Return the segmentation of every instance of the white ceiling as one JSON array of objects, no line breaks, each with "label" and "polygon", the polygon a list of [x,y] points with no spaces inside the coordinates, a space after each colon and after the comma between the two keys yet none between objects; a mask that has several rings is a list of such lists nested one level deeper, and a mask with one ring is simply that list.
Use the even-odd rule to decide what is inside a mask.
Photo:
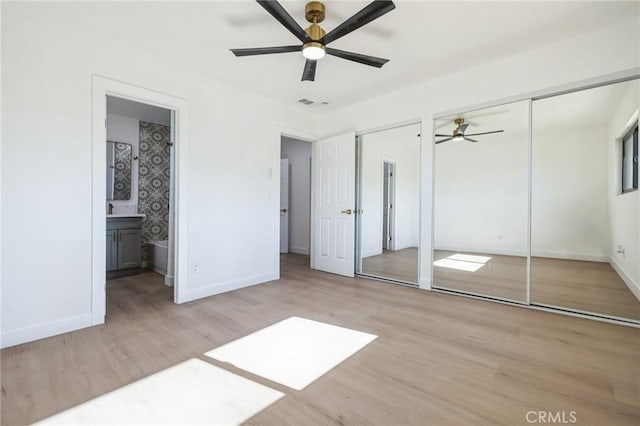
[{"label": "white ceiling", "polygon": [[167,109],[146,104],[128,100],[111,96],[107,96],[107,113],[149,122],[170,126],[171,122],[171,111]]},{"label": "white ceiling", "polygon": [[[331,44],[335,48],[387,58],[391,61],[379,69],[328,56],[319,62],[315,82],[300,82],[304,61],[300,52],[237,58],[227,49],[297,44],[298,40],[253,0],[227,2],[198,2],[180,3],[150,2],[119,4],[115,3],[91,3],[78,6],[69,18],[77,25],[86,24],[94,32],[97,18],[108,24],[108,31],[121,42],[190,66],[208,76],[293,105],[300,98],[331,102],[329,106],[319,106],[310,108],[330,108],[348,104],[383,93],[410,86],[447,73],[514,54],[638,16],[640,12],[640,2],[477,2],[431,2],[397,1],[395,10]],[[368,1],[326,1],[327,17],[321,25],[329,31],[366,5]],[[304,27],[308,26],[303,17],[305,1],[282,1],[283,7]],[[94,12],[87,16],[88,6]]]}]

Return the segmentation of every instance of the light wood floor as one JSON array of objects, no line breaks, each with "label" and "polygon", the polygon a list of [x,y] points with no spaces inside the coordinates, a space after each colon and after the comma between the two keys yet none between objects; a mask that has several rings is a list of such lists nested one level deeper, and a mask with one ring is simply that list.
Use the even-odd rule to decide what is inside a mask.
[{"label": "light wood floor", "polygon": [[[607,263],[568,260],[533,257],[531,265],[531,303],[555,306],[623,318],[640,320],[640,302],[631,292],[613,268]],[[526,258],[521,257],[484,254],[492,258],[483,267],[473,273],[444,267],[434,267],[434,283],[440,287],[518,301],[524,301],[526,289]],[[436,251],[435,261],[456,253],[445,251]]]},{"label": "light wood floor", "polygon": [[[322,425],[326,424],[431,425],[526,425],[525,414],[531,410],[576,412],[577,424],[606,425],[640,425],[640,330],[632,328],[387,284],[360,278],[350,279],[307,269],[308,257],[288,255],[282,259],[282,279],[182,305],[172,304],[172,290],[162,284],[161,276],[151,273],[109,281],[107,324],[2,350],[2,425],[22,425],[41,419],[192,357],[199,358],[286,393],[285,397],[246,422],[253,425]],[[302,391],[295,391],[202,356],[204,352],[293,315],[376,334],[380,337]]]},{"label": "light wood floor", "polygon": [[[485,256],[491,258],[478,271],[467,271],[434,265],[434,274],[433,281],[435,286],[466,292],[516,301],[524,302],[526,297],[526,286],[527,262],[525,257],[505,256],[487,254],[467,253],[476,256]],[[434,252],[434,262],[443,259],[458,253],[438,250]]]},{"label": "light wood floor", "polygon": [[362,273],[364,274],[412,283],[418,283],[418,248],[407,248],[395,251],[384,250],[382,254],[374,256],[367,257],[362,260]]},{"label": "light wood floor", "polygon": [[532,303],[546,304],[619,317],[640,320],[640,302],[630,290],[615,270],[607,263],[552,259],[546,258],[532,258],[531,293]]}]

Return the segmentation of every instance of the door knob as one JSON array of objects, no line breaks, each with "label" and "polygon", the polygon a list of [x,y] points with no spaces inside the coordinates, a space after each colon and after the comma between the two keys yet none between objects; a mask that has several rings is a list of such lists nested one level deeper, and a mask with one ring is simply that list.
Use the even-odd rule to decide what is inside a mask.
[{"label": "door knob", "polygon": [[287,211],[287,209],[285,208],[283,209],[281,209],[280,212],[282,213],[286,213]]},{"label": "door knob", "polygon": [[345,210],[341,211],[341,213],[345,214],[350,215],[352,214],[352,210],[350,209]]}]

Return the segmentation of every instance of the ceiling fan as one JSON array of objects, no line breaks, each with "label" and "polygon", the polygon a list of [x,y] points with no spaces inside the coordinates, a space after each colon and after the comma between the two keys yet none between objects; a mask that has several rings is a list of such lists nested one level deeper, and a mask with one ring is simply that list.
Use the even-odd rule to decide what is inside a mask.
[{"label": "ceiling fan", "polygon": [[325,5],[318,1],[311,1],[305,5],[305,19],[312,24],[305,30],[291,17],[278,1],[272,0],[255,0],[266,10],[301,41],[302,45],[296,45],[254,48],[230,49],[236,56],[247,56],[301,51],[306,60],[301,81],[314,81],[315,77],[317,61],[327,54],[363,64],[380,68],[389,60],[380,58],[327,47],[328,44],[348,34],[391,11],[395,8],[393,1],[385,0],[375,0],[327,34],[318,24],[325,19]]},{"label": "ceiling fan", "polygon": [[504,132],[504,130],[499,130],[477,133],[469,134],[465,134],[466,129],[468,128],[469,124],[464,122],[464,118],[456,118],[454,121],[456,127],[451,135],[439,134],[435,134],[436,137],[445,137],[445,139],[442,139],[435,142],[437,144],[450,141],[461,141],[465,140],[471,142],[479,142],[476,140],[469,137],[471,136],[477,136]]}]

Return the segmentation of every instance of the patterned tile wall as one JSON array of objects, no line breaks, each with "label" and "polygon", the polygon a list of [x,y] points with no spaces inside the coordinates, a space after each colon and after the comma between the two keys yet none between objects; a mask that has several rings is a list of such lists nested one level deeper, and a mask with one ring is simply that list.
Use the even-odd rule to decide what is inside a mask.
[{"label": "patterned tile wall", "polygon": [[[138,211],[146,215],[142,222],[142,234],[143,244],[149,241],[168,240],[168,234],[170,163],[170,128],[163,125],[140,121],[139,146],[139,190]],[[143,260],[148,257],[143,249]]]},{"label": "patterned tile wall", "polygon": [[114,147],[114,193],[113,200],[129,200],[131,197],[131,172],[132,148],[130,144],[115,142]]}]

